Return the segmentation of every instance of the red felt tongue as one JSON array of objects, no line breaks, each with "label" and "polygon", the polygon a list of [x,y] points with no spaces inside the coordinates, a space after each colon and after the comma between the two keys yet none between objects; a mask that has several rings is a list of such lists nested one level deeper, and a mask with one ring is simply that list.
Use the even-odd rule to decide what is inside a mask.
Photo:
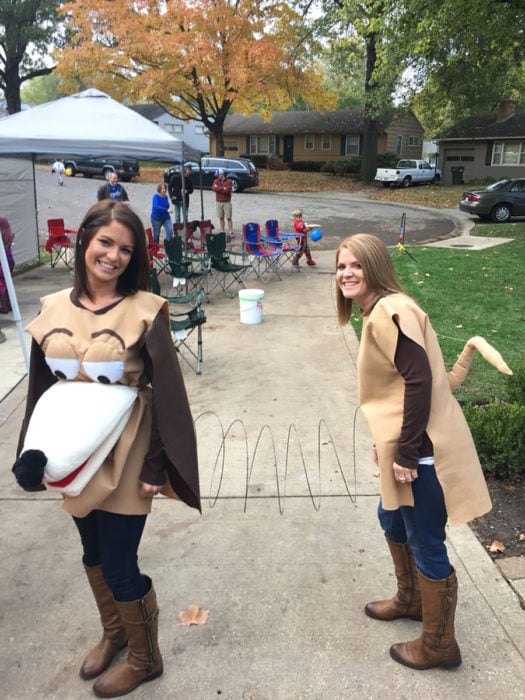
[{"label": "red felt tongue", "polygon": [[49,486],[58,487],[64,487],[70,484],[76,477],[81,471],[84,467],[89,459],[88,457],[82,464],[61,480],[52,482],[47,482]]}]

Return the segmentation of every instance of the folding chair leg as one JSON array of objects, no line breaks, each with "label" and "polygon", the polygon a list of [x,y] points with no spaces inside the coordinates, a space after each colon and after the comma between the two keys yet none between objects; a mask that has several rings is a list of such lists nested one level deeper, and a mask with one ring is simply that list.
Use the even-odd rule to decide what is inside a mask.
[{"label": "folding chair leg", "polygon": [[[197,375],[201,375],[201,368],[200,366],[203,360],[203,351],[202,328],[199,324],[197,328],[197,349],[196,353],[184,340],[178,340],[174,342],[175,348],[183,361],[186,362]],[[196,360],[195,364],[192,363],[185,354],[187,352]]]}]

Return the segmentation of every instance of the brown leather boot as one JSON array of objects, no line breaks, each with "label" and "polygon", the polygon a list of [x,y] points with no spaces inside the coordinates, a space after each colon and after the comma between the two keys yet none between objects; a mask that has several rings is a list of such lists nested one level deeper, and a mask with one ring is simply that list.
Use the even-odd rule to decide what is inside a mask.
[{"label": "brown leather boot", "polygon": [[103,635],[101,640],[88,654],[85,658],[80,669],[80,676],[86,680],[93,679],[107,669],[115,656],[127,643],[127,634],[118,611],[111,592],[103,576],[102,567],[99,565],[91,567],[84,566],[99,612],[103,630]]},{"label": "brown leather boot", "polygon": [[115,602],[128,635],[129,652],[126,660],[112,667],[97,679],[93,687],[95,695],[102,698],[111,698],[121,696],[131,692],[140,684],[155,679],[163,673],[163,664],[158,645],[158,609],[155,592],[150,579],[148,579],[150,586],[149,590],[143,598],[130,602]]},{"label": "brown leather boot", "polygon": [[372,618],[385,621],[390,621],[402,618],[409,618],[418,621],[422,621],[421,600],[419,585],[418,574],[412,551],[408,544],[402,544],[394,542],[386,538],[394,564],[398,589],[393,598],[369,603],[365,607],[365,613]]},{"label": "brown leather boot", "polygon": [[436,667],[449,668],[458,667],[462,662],[460,651],[454,635],[454,622],[457,599],[457,580],[454,570],[448,578],[440,580],[431,580],[419,573],[420,586],[422,598],[423,618],[423,632],[420,638],[413,641],[393,645],[390,650],[391,657],[398,662],[413,669],[422,670]]}]

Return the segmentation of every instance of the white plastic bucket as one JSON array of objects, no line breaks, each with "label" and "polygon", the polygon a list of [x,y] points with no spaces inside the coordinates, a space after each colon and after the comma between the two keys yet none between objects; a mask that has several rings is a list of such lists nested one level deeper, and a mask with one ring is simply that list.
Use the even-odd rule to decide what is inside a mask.
[{"label": "white plastic bucket", "polygon": [[239,296],[240,310],[240,322],[246,324],[258,324],[262,322],[264,291],[259,289],[243,289],[238,292]]}]

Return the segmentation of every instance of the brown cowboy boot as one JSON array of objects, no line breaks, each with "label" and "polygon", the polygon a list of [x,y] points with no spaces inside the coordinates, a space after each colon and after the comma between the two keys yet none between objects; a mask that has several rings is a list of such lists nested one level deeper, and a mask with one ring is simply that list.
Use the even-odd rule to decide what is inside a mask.
[{"label": "brown cowboy boot", "polygon": [[436,667],[449,668],[458,667],[462,662],[460,651],[454,635],[454,620],[457,601],[457,579],[454,570],[448,578],[440,580],[431,580],[419,573],[423,613],[423,633],[419,638],[413,641],[393,645],[390,650],[391,657],[396,661],[404,665],[417,670],[422,670]]},{"label": "brown cowboy boot", "polygon": [[134,690],[139,684],[155,679],[163,673],[163,664],[158,645],[158,609],[155,592],[149,577],[150,588],[143,598],[130,602],[115,602],[128,635],[129,654],[126,660],[112,667],[97,679],[93,687],[95,695],[102,698],[112,698],[127,694]]},{"label": "brown cowboy boot", "polygon": [[80,669],[80,676],[87,681],[101,674],[110,664],[115,656],[127,643],[127,635],[114,601],[112,594],[104,578],[101,565],[90,567],[84,566],[99,612],[103,630],[103,635],[100,641],[86,656]]},{"label": "brown cowboy boot", "polygon": [[394,564],[398,589],[393,598],[369,603],[365,607],[365,613],[372,618],[385,621],[390,621],[402,618],[409,618],[418,621],[422,621],[421,598],[419,587],[418,574],[412,551],[408,544],[397,543],[386,538]]}]

